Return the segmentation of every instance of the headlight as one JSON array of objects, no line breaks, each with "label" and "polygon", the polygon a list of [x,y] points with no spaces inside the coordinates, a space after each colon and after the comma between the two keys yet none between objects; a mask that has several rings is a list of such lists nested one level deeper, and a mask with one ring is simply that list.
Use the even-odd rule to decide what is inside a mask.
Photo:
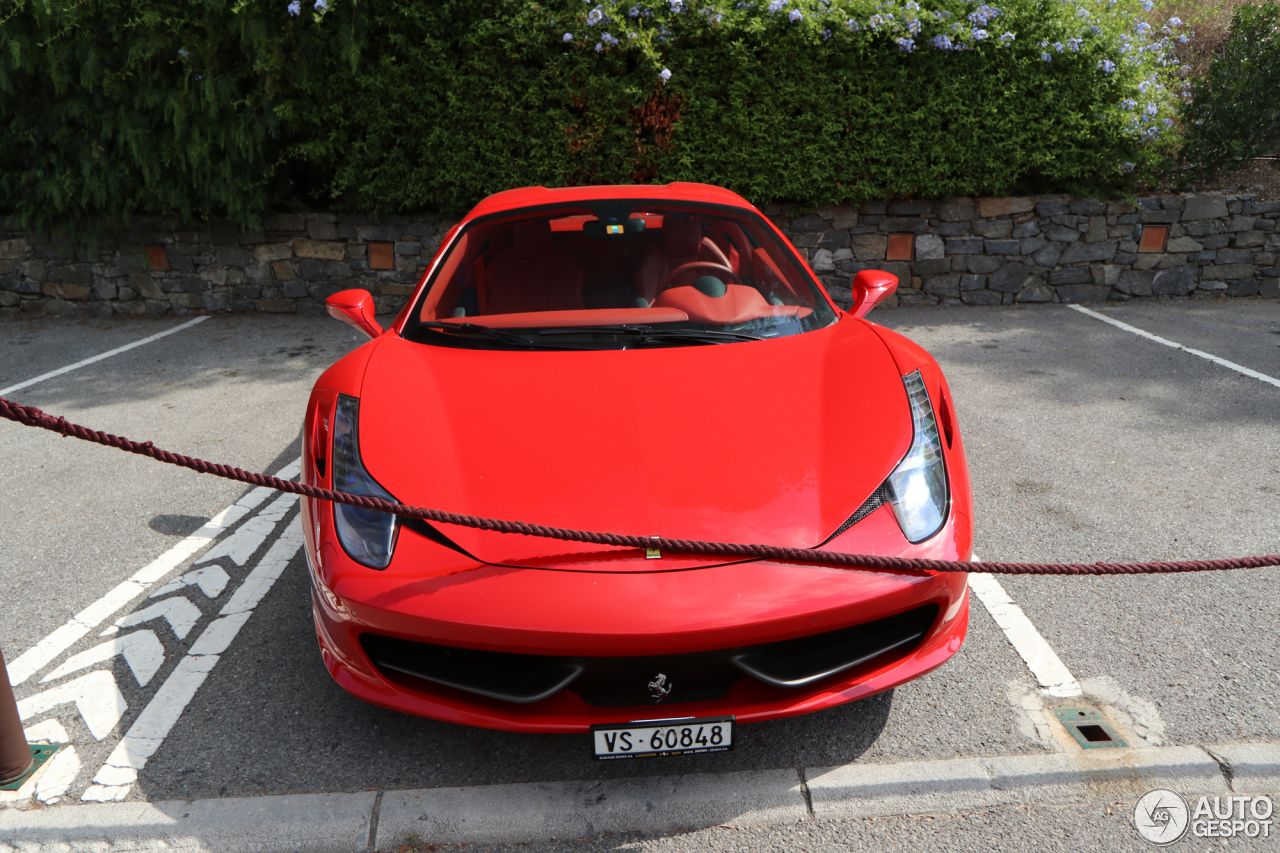
[{"label": "headlight", "polygon": [[[389,564],[394,548],[398,518],[391,514],[334,503],[333,508],[336,531],[342,547],[357,562],[374,569],[385,569]],[[334,416],[332,466],[333,486],[335,490],[393,501],[397,500],[377,483],[365,469],[360,458],[358,432],[359,400],[340,394]]]},{"label": "headlight", "polygon": [[916,371],[903,378],[910,406],[914,433],[913,442],[906,456],[886,481],[889,488],[891,506],[908,541],[916,543],[928,538],[938,531],[945,521],[948,503],[946,470],[936,419],[920,372]]}]

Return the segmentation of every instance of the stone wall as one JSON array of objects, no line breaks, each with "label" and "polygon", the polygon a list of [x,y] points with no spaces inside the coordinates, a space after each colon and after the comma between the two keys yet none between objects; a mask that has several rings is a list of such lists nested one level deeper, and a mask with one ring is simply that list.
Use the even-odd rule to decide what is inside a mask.
[{"label": "stone wall", "polygon": [[103,234],[73,249],[66,240],[21,230],[12,222],[0,223],[0,316],[53,314],[87,316],[211,312],[324,313],[323,300],[339,290],[358,287],[373,292],[379,312],[396,311],[410,295],[443,236],[455,221],[435,216],[401,217],[384,221],[327,214],[291,214],[266,217],[264,231],[242,232],[229,223],[215,222],[203,229],[175,229],[158,222],[136,221],[132,230]]},{"label": "stone wall", "polygon": [[1280,201],[1257,202],[1251,194],[1207,193],[1140,198],[1137,205],[1055,196],[878,202],[858,209],[830,209],[788,219],[778,207],[766,211],[806,253],[812,266],[837,301],[847,304],[851,277],[862,269],[882,268],[899,276],[898,304],[962,303],[992,305],[1020,302],[1096,302],[1158,297],[1280,296]]},{"label": "stone wall", "polygon": [[[839,304],[849,304],[851,277],[862,269],[879,268],[899,275],[900,289],[889,305],[960,303],[990,305],[1035,302],[1099,302],[1161,297],[1280,296],[1280,201],[1260,202],[1248,193],[1206,192],[1139,199],[1138,205],[1055,196],[878,202],[859,208],[831,208],[792,217],[779,205],[765,210],[802,251]],[[143,314],[218,312],[323,313],[323,299],[339,290],[358,286],[373,292],[380,313],[397,310],[408,296],[453,220],[429,215],[382,220],[326,214],[268,216],[263,232],[241,232],[226,222],[199,229],[175,229],[156,222],[137,222],[132,229],[102,235],[75,250],[68,241],[25,231],[12,222],[0,223],[0,316]]]}]

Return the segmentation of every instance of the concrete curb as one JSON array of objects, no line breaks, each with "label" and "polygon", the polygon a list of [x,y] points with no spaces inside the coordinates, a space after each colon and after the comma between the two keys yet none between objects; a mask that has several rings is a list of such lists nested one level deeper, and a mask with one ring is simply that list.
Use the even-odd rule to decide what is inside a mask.
[{"label": "concrete curb", "polygon": [[830,768],[651,777],[604,781],[515,784],[375,793],[298,795],[142,803],[117,803],[0,811],[0,853],[154,850],[279,853],[338,853],[393,848],[410,836],[434,843],[488,843],[583,837],[608,832],[669,832],[719,825],[763,825],[821,819],[949,812],[1015,802],[1073,802],[1102,798],[1135,798],[1153,787],[1167,787],[1186,794],[1280,793],[1280,744],[1240,743],[1209,746],[1100,750],[1079,753],[907,762],[889,765],[855,764]]},{"label": "concrete curb", "polygon": [[1194,747],[1099,750],[1079,753],[904,763],[893,765],[851,765],[810,772],[808,785],[816,818],[846,818],[908,813],[950,812],[1016,802],[1071,802],[1089,798],[1137,796],[1157,786],[1203,794],[1230,793],[1219,764],[1204,750]]},{"label": "concrete curb", "polygon": [[1218,761],[1236,793],[1264,793],[1280,791],[1280,744],[1264,744],[1234,743],[1215,745],[1207,748],[1208,753]]},{"label": "concrete curb", "polygon": [[91,850],[132,851],[164,849],[186,851],[314,851],[318,853],[347,853],[367,849],[376,796],[376,793],[296,795],[148,803],[136,802],[58,806],[22,811],[8,810],[0,814],[0,851],[18,850],[24,853],[54,849],[68,853]]},{"label": "concrete curb", "polygon": [[802,821],[809,816],[799,772],[792,770],[763,771],[637,778],[595,782],[537,783],[387,793],[383,800],[378,829],[378,843],[384,847],[413,833],[429,841],[491,843],[536,839],[585,837],[606,832],[663,832],[728,823],[758,825]]}]

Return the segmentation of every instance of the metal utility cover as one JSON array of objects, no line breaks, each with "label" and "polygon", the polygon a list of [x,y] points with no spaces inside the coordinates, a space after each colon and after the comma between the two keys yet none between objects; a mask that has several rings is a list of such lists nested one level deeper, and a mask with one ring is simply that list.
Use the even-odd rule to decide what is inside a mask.
[{"label": "metal utility cover", "polygon": [[1054,708],[1056,716],[1083,749],[1105,748],[1125,748],[1127,744],[1097,710],[1089,707]]},{"label": "metal utility cover", "polygon": [[33,763],[28,771],[16,779],[6,784],[0,786],[0,791],[18,790],[31,776],[61,748],[64,744],[29,744]]}]

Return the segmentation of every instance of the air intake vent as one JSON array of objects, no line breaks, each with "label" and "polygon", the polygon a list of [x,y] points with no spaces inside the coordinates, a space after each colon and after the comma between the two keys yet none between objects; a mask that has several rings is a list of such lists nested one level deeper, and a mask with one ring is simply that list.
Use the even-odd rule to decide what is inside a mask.
[{"label": "air intake vent", "polygon": [[441,646],[372,634],[361,635],[362,646],[378,670],[401,681],[405,676],[508,702],[530,705],[567,688],[596,707],[650,706],[654,702],[647,685],[659,673],[666,674],[672,689],[663,706],[718,699],[747,675],[773,687],[792,691],[878,658],[904,657],[920,642],[937,617],[938,605],[930,604],[886,619],[804,637],[754,646],[683,654],[611,657],[563,657],[495,652]]}]

